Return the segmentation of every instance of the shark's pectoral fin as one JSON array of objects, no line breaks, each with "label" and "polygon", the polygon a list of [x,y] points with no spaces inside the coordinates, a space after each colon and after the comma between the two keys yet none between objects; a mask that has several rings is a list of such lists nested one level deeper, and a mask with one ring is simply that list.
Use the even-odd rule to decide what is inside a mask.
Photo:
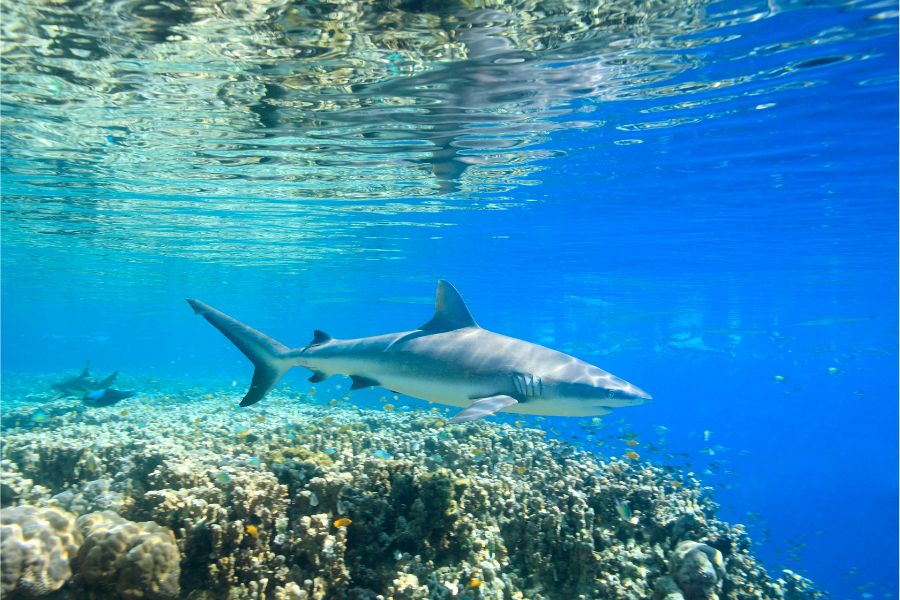
[{"label": "shark's pectoral fin", "polygon": [[309,382],[316,383],[323,381],[330,376],[320,371],[314,371],[313,375],[308,379]]},{"label": "shark's pectoral fin", "polygon": [[381,385],[375,380],[367,377],[351,375],[352,383],[350,389],[355,390],[370,387],[377,386]]},{"label": "shark's pectoral fin", "polygon": [[475,399],[472,405],[454,415],[447,423],[457,423],[474,420],[493,414],[511,405],[517,404],[517,400],[507,395],[499,395]]}]

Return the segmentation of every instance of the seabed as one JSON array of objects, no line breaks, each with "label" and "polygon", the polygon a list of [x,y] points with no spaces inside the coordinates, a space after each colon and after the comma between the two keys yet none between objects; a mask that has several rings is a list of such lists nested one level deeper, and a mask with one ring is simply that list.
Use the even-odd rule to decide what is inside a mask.
[{"label": "seabed", "polygon": [[4,598],[103,599],[447,599],[702,599],[825,598],[809,581],[788,570],[771,576],[751,554],[751,542],[743,527],[716,520],[716,503],[699,481],[640,460],[603,458],[547,436],[545,431],[483,421],[448,426],[440,410],[404,412],[355,408],[346,400],[336,406],[283,386],[253,408],[239,409],[234,387],[193,382],[143,382],[139,396],[107,408],[86,408],[78,398],[35,403],[54,378],[5,376],[2,421],[2,590]]}]

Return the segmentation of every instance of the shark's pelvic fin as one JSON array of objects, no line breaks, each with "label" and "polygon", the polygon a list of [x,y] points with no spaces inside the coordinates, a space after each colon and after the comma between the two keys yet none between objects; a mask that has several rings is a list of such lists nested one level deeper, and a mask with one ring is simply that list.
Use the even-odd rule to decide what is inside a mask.
[{"label": "shark's pelvic fin", "polygon": [[330,376],[320,371],[314,371],[313,375],[309,377],[308,381],[313,383],[317,383],[323,381]]},{"label": "shark's pelvic fin", "polygon": [[350,376],[352,381],[351,390],[355,390],[370,387],[377,386],[381,385],[377,381],[371,378],[366,377],[362,376],[357,376],[354,375]]},{"label": "shark's pelvic fin", "polygon": [[261,400],[275,385],[292,364],[286,358],[289,349],[275,340],[200,301],[189,299],[187,301],[197,314],[202,316],[237,346],[239,350],[253,362],[255,369],[250,388],[241,402],[239,406],[249,406]]},{"label": "shark's pelvic fin", "polygon": [[506,395],[498,395],[484,398],[475,399],[472,405],[455,414],[448,422],[449,424],[464,422],[479,419],[497,412],[507,407],[519,403],[513,398]]},{"label": "shark's pelvic fin", "polygon": [[439,280],[436,295],[435,312],[433,318],[418,329],[435,332],[448,331],[468,327],[478,327],[458,291],[448,282],[444,280]]}]

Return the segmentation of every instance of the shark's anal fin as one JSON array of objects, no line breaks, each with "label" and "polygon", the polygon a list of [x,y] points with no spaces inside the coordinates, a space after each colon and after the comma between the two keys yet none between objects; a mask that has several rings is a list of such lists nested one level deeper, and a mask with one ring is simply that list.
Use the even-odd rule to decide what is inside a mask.
[{"label": "shark's anal fin", "polygon": [[309,377],[308,381],[314,383],[318,383],[326,379],[330,376],[320,371],[315,371],[311,377]]},{"label": "shark's anal fin", "polygon": [[376,380],[366,377],[353,375],[349,377],[351,377],[352,383],[350,389],[355,390],[370,387],[377,386],[381,385]]},{"label": "shark's anal fin", "polygon": [[518,403],[516,399],[506,395],[499,395],[475,399],[472,405],[455,414],[448,422],[450,424],[476,420],[493,414],[507,407]]}]

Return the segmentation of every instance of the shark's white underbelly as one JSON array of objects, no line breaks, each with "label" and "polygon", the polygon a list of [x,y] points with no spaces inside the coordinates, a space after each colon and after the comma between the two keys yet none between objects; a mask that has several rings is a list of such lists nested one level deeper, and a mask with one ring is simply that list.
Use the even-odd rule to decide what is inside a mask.
[{"label": "shark's white underbelly", "polygon": [[381,386],[403,394],[431,402],[460,407],[468,407],[471,403],[470,398],[473,394],[473,390],[468,385],[422,379],[423,378],[392,375],[382,375],[378,380]]}]

